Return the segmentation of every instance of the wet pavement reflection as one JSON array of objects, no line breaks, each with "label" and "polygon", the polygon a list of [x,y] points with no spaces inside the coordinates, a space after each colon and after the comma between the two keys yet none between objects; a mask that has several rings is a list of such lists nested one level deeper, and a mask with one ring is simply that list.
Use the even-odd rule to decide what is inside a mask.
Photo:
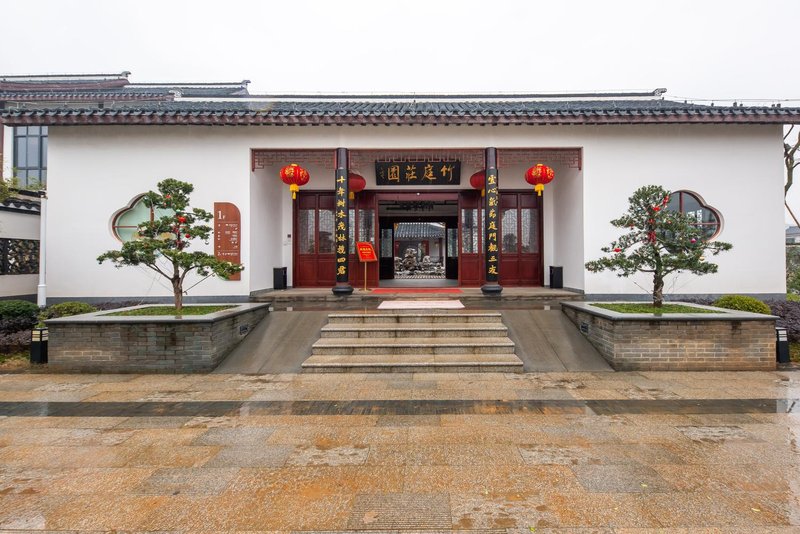
[{"label": "wet pavement reflection", "polygon": [[0,374],[0,531],[259,532],[323,531],[330,532],[665,532],[800,532],[800,416],[800,373],[787,372],[446,374],[106,375]]}]

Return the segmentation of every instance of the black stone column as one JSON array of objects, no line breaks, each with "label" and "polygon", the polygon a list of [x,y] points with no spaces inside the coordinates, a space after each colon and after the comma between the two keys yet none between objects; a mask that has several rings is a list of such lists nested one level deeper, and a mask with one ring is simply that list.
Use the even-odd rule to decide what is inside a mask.
[{"label": "black stone column", "polygon": [[353,288],[349,283],[349,220],[348,197],[349,190],[348,169],[348,161],[349,157],[347,148],[337,148],[336,153],[335,186],[335,204],[336,208],[334,221],[335,227],[334,231],[336,251],[336,285],[331,289],[335,295],[344,296],[353,294]]},{"label": "black stone column", "polygon": [[485,278],[486,282],[481,288],[482,293],[486,295],[498,295],[503,291],[499,283],[500,255],[498,242],[499,198],[499,173],[497,167],[497,151],[495,147],[485,148],[485,192],[484,221],[485,225],[484,244],[485,266]]}]

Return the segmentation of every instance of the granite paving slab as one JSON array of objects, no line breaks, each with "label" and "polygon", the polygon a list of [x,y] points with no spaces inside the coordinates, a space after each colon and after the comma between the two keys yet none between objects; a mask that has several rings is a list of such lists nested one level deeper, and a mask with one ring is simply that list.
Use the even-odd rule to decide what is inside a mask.
[{"label": "granite paving slab", "polygon": [[288,456],[292,452],[293,448],[289,446],[281,445],[262,445],[254,446],[244,446],[224,447],[212,458],[202,465],[207,468],[214,467],[279,467],[284,465]]},{"label": "granite paving slab", "polygon": [[[0,532],[250,533],[279,532],[430,533],[439,532],[526,534],[536,533],[793,533],[800,529],[800,413],[798,373],[502,373],[306,375],[302,374],[173,376],[168,377],[24,374],[0,376]],[[94,396],[78,401],[46,396],[87,392]],[[266,393],[284,395],[277,399],[252,399]],[[25,400],[17,394],[35,392]]]},{"label": "granite paving slab", "polygon": [[415,494],[402,493],[400,494],[358,494],[355,499],[350,517],[347,524],[347,528],[358,529],[398,529],[403,530],[416,529],[420,530],[439,529],[448,529],[452,526],[449,495],[441,493]]}]

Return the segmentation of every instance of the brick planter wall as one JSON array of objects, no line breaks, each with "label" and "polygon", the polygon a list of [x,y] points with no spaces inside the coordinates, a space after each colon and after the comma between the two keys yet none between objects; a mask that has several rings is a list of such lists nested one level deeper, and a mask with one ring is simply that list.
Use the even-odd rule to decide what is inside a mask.
[{"label": "brick planter wall", "polygon": [[45,321],[49,330],[49,366],[55,370],[90,372],[132,372],[177,373],[207,372],[213,370],[232,349],[241,341],[268,312],[269,304],[239,304],[234,308],[202,316],[184,317],[180,319],[166,316],[132,317],[107,316],[108,311]]},{"label": "brick planter wall", "polygon": [[775,322],[777,317],[701,306],[697,307],[721,311],[713,314],[671,314],[658,317],[642,314],[624,314],[593,307],[586,303],[562,302],[563,313],[573,322],[615,370],[774,370],[776,366],[776,345]]}]

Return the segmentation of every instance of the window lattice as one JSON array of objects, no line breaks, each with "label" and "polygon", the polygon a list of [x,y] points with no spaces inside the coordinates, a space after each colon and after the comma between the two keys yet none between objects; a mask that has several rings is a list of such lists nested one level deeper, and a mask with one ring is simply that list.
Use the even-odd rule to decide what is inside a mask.
[{"label": "window lattice", "polygon": [[34,240],[12,239],[0,238],[0,275],[38,274],[39,270],[39,240]]}]

